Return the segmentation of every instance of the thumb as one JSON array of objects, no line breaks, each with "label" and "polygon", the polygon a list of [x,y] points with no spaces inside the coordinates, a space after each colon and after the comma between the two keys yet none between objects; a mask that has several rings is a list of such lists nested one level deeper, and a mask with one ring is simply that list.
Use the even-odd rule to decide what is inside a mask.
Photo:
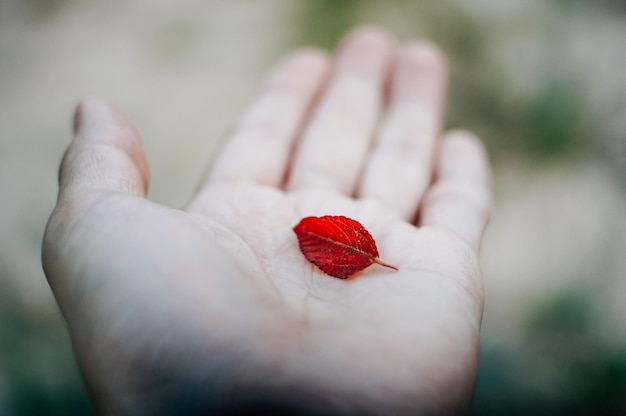
[{"label": "thumb", "polygon": [[148,165],[139,134],[128,117],[101,99],[87,99],[77,106],[74,117],[74,129],[75,137],[65,153],[59,173],[59,198],[104,193],[121,193],[145,197],[148,188],[149,176]]}]

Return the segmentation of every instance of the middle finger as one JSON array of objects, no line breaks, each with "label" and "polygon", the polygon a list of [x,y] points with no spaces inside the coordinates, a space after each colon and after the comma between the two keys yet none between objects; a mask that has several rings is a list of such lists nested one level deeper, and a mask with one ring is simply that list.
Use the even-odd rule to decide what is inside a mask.
[{"label": "middle finger", "polygon": [[330,86],[303,137],[292,164],[291,173],[287,187],[292,190],[312,188],[330,190],[351,195],[354,191],[378,119],[385,79],[391,58],[394,43],[390,35],[380,30],[371,28],[362,28],[349,35],[340,49],[333,78]]},{"label": "middle finger", "polygon": [[359,191],[359,197],[376,199],[393,209],[406,219],[412,222],[415,218],[420,200],[431,179],[433,153],[442,120],[447,78],[447,70],[444,56],[437,48],[427,43],[416,43],[412,42],[399,50],[392,79],[390,107],[386,118],[383,122],[377,144],[372,151],[363,175]]}]

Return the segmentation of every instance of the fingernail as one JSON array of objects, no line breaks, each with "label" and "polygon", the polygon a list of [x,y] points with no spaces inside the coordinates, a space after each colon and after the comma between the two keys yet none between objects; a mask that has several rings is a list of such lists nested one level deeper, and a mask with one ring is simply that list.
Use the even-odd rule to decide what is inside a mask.
[{"label": "fingernail", "polygon": [[74,112],[73,119],[73,131],[76,136],[79,132],[81,128],[82,124],[82,103],[79,103],[76,107]]}]

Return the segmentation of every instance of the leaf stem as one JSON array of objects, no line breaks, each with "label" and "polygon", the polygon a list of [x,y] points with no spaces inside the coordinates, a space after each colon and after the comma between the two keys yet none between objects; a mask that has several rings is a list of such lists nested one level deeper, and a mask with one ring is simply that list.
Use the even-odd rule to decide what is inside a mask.
[{"label": "leaf stem", "polygon": [[377,257],[373,259],[373,262],[382,266],[398,271],[400,269],[396,266],[394,266],[383,261],[379,258]]}]

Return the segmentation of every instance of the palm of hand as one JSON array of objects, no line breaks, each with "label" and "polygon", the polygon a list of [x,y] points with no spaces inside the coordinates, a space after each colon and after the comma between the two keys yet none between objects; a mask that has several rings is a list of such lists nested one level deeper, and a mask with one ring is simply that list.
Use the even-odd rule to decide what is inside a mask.
[{"label": "palm of hand", "polygon": [[[306,185],[307,157],[294,161],[292,179],[301,176],[303,184],[285,192],[273,179],[271,187],[257,182],[259,174],[241,175],[242,162],[228,163],[243,156],[235,138],[211,176],[184,211],[165,208],[139,197],[145,193],[145,156],[133,145],[113,143],[128,154],[110,178],[98,184],[78,163],[91,148],[78,140],[70,149],[63,166],[61,199],[48,227],[44,250],[44,265],[71,332],[78,359],[97,406],[110,412],[145,409],[147,401],[175,407],[181,401],[210,403],[208,410],[226,409],[234,394],[240,402],[258,403],[260,397],[279,402],[301,400],[308,409],[337,410],[349,403],[350,411],[382,413],[420,410],[439,412],[465,406],[471,394],[476,365],[478,332],[482,310],[482,290],[476,252],[486,214],[484,160],[474,140],[449,138],[438,163],[439,179],[423,203],[421,229],[407,222],[407,207],[395,206],[377,185],[358,200],[326,187]],[[383,260],[399,267],[397,272],[374,265],[348,280],[340,280],[323,274],[304,259],[292,229],[302,216],[343,215],[359,220],[374,236]],[[112,136],[128,135],[127,122],[107,109],[110,124],[119,123]],[[419,191],[406,198],[401,187],[401,200],[417,205],[422,196]],[[212,385],[197,399],[197,386]],[[264,125],[251,122],[250,132]],[[282,176],[285,168],[281,165],[274,176]],[[95,130],[82,136],[103,136]],[[459,158],[458,148],[469,154]],[[231,180],[233,171],[242,176]]]},{"label": "palm of hand", "polygon": [[[480,312],[480,290],[471,279],[476,279],[476,259],[468,245],[447,231],[427,228],[418,230],[374,201],[358,201],[322,192],[286,193],[270,188],[242,184],[209,188],[204,195],[212,204],[193,203],[188,212],[168,209],[134,197],[111,198],[94,206],[82,220],[104,230],[94,242],[79,242],[88,252],[80,256],[99,272],[92,277],[111,294],[103,303],[90,304],[95,319],[81,322],[88,334],[82,340],[97,340],[101,365],[91,371],[104,374],[143,360],[131,351],[159,350],[155,360],[171,362],[184,373],[199,370],[207,356],[224,354],[228,349],[248,349],[236,359],[248,361],[252,370],[262,366],[265,377],[278,377],[293,385],[302,384],[325,393],[342,394],[355,401],[365,390],[400,396],[409,401],[425,396],[434,404],[433,381],[446,389],[447,399],[467,396],[475,363]],[[401,268],[397,273],[374,265],[347,281],[326,276],[309,264],[300,253],[292,226],[304,215],[346,214],[363,222],[378,240],[379,247],[386,259]],[[125,344],[130,352],[125,356],[110,344]],[[365,386],[353,385],[354,378],[368,380]],[[423,391],[415,392],[415,386],[423,386]],[[124,253],[138,253],[129,259]],[[466,377],[470,383],[458,383]],[[454,385],[464,386],[455,392]]]}]

